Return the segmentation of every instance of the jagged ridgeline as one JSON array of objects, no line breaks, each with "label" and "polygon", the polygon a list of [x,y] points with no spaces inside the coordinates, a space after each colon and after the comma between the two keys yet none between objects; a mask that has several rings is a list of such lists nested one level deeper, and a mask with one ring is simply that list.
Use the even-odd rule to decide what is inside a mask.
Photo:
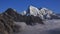
[{"label": "jagged ridgeline", "polygon": [[[36,25],[37,22],[38,24],[45,24],[43,23],[43,20],[46,20],[47,19],[49,20],[49,19],[60,19],[60,16],[59,16],[60,14],[55,14],[54,12],[46,8],[41,8],[40,9],[36,7],[33,6],[29,6],[28,9],[26,11],[24,11],[21,14],[17,13],[17,11],[15,9],[9,8],[6,11],[0,14],[0,34],[13,34],[14,32],[17,32],[20,31],[21,26],[18,25],[16,23],[18,23],[18,22],[21,23],[21,22],[24,22],[26,25],[29,25],[32,26],[32,25]],[[15,22],[17,22],[15,23]]]},{"label": "jagged ridgeline", "polygon": [[18,14],[14,9],[10,8],[9,7],[6,11],[0,14],[0,34],[13,34],[14,32],[18,32],[20,28],[21,27],[17,25],[13,22],[24,22],[28,25],[33,25],[37,23],[42,24],[44,24],[41,18],[37,17],[38,16],[28,15],[29,16],[26,15]]},{"label": "jagged ridgeline", "polygon": [[54,13],[52,10],[42,7],[43,8],[38,8],[34,6],[29,6],[28,9],[22,12],[22,15],[30,15],[37,16],[44,20],[47,19],[60,19],[60,18],[59,14]]}]

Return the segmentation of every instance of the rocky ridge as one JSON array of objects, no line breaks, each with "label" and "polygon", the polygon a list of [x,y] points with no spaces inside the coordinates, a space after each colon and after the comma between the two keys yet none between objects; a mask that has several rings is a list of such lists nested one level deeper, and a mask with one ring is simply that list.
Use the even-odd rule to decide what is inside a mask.
[{"label": "rocky ridge", "polygon": [[14,22],[24,22],[28,25],[35,25],[36,23],[43,24],[44,24],[42,20],[41,18],[40,20],[40,18],[36,16],[31,16],[33,15],[30,16],[22,15],[18,13],[14,10],[12,8],[8,8],[6,11],[0,14],[0,25],[1,23],[0,28],[0,33],[3,34],[13,34],[14,32],[18,32],[21,27],[21,26],[15,24]]}]

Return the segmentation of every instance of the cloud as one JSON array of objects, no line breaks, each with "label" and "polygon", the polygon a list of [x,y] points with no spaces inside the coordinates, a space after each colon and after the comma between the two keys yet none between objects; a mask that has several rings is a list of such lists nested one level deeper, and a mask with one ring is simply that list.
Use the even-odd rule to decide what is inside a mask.
[{"label": "cloud", "polygon": [[17,33],[20,34],[59,34],[60,32],[60,28],[59,30],[60,26],[60,20],[47,20],[49,21],[44,21],[45,25],[39,24],[37,24],[33,26],[27,25],[23,22],[17,22],[16,24],[20,25],[21,27],[21,32]]}]

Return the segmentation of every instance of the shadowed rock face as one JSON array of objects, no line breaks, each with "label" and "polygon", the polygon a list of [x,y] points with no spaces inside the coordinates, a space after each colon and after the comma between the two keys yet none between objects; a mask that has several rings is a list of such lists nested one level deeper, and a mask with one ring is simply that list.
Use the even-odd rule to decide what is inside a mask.
[{"label": "shadowed rock face", "polygon": [[24,20],[25,18],[24,22],[25,21],[27,25],[33,25],[37,23],[41,24],[45,24],[41,21],[43,20],[38,17],[34,16],[30,15],[32,16],[23,16],[25,17]]},{"label": "shadowed rock face", "polygon": [[[12,33],[12,29],[11,29],[11,26],[8,24],[8,22],[7,23],[5,19],[3,19],[3,17],[0,15],[0,23],[1,24],[0,27],[1,27],[0,29],[2,29],[0,30],[2,34],[3,33],[6,34],[6,33],[9,34],[9,33]],[[4,32],[2,32],[3,30]],[[5,32],[7,32],[5,33]]]},{"label": "shadowed rock face", "polygon": [[11,19],[17,22],[24,22],[28,25],[31,25],[36,23],[45,24],[42,22],[42,18],[41,20],[40,18],[36,16],[31,16],[33,15],[29,16],[31,15],[28,16],[19,14],[15,11],[12,9],[10,8],[3,13],[5,19]]},{"label": "shadowed rock face", "polygon": [[60,17],[57,16],[59,15],[51,15],[52,18],[50,19],[60,19]]},{"label": "shadowed rock face", "polygon": [[15,24],[14,22],[24,22],[28,25],[33,25],[37,23],[44,24],[42,21],[42,19],[40,19],[40,18],[36,16],[31,16],[33,15],[29,16],[19,14],[15,11],[12,9],[10,8],[8,9],[4,12],[1,14],[0,15],[0,34],[13,34],[14,32],[18,32],[20,27],[20,26]]},{"label": "shadowed rock face", "polygon": [[3,34],[13,34],[13,32],[14,32],[18,29],[13,29],[17,27],[14,26],[18,26],[14,24],[13,20],[7,19],[7,20],[2,17],[4,16],[0,15],[0,33]]}]

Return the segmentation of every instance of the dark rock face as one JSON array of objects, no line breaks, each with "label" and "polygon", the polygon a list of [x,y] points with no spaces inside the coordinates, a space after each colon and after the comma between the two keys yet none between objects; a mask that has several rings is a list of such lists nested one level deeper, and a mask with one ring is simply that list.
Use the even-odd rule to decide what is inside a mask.
[{"label": "dark rock face", "polygon": [[56,15],[51,15],[52,18],[50,19],[60,19],[60,17],[59,17]]},{"label": "dark rock face", "polygon": [[12,9],[10,8],[3,13],[4,17],[4,18],[9,19],[11,19],[17,22],[24,22],[28,25],[31,25],[36,23],[45,24],[41,21],[43,20],[39,18],[39,17],[31,15],[30,17],[30,15],[28,16],[19,14],[15,11]]},{"label": "dark rock face", "polygon": [[[2,31],[0,32],[5,31],[3,33],[6,34],[7,33],[8,34],[12,32],[12,29],[11,28],[5,20],[5,18],[4,20],[0,14],[0,23],[1,25],[0,24],[1,28]],[[5,33],[5,32],[6,32],[6,33]]]},{"label": "dark rock face", "polygon": [[17,27],[14,26],[18,26],[14,24],[13,20],[7,19],[9,20],[4,19],[2,15],[0,15],[0,33],[3,34],[14,34],[12,33],[18,29],[13,29]]},{"label": "dark rock face", "polygon": [[41,24],[45,24],[42,22],[42,18],[41,20],[40,18],[36,16],[31,16],[33,15],[29,16],[31,15],[28,16],[19,14],[15,11],[12,9],[10,8],[1,14],[0,15],[0,34],[13,34],[14,32],[18,32],[20,28],[20,26],[15,24],[14,21],[17,22],[24,22],[28,25],[33,25],[37,23]]},{"label": "dark rock face", "polygon": [[45,24],[41,21],[43,20],[38,17],[34,16],[27,16],[26,19],[26,24],[29,25],[33,25],[37,23],[41,24]]}]

